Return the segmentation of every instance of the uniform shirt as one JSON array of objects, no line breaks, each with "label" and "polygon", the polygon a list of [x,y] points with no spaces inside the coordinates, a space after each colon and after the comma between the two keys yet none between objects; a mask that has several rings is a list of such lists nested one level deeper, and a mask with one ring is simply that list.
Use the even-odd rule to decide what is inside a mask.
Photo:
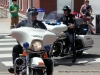
[{"label": "uniform shirt", "polygon": [[36,28],[47,29],[45,25],[40,21],[36,20],[33,22],[29,22],[27,18],[26,20],[24,20],[17,25],[16,28],[18,28],[22,26],[22,27],[26,27],[24,26],[28,27],[32,27]]},{"label": "uniform shirt", "polygon": [[10,9],[8,10],[13,11],[15,10],[17,12],[12,12],[11,15],[11,17],[17,17],[18,15],[19,7],[20,6],[16,4],[12,4],[11,6],[10,4]]},{"label": "uniform shirt", "polygon": [[[64,15],[56,21],[60,22],[64,22],[62,23],[68,26],[69,26],[69,23],[74,24],[75,24],[75,16],[71,14],[70,14],[67,16]],[[72,28],[71,30],[70,28],[66,31],[71,32],[72,32]]]},{"label": "uniform shirt", "polygon": [[70,14],[67,16],[64,15],[56,21],[60,22],[64,22],[62,23],[68,25],[68,23],[74,24],[75,22],[75,16],[71,14]]}]

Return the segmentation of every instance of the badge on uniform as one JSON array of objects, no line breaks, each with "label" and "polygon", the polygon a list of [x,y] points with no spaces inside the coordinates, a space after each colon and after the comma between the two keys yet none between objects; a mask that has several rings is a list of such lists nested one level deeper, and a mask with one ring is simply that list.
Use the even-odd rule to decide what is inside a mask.
[{"label": "badge on uniform", "polygon": [[70,20],[70,17],[68,17],[68,20]]},{"label": "badge on uniform", "polygon": [[73,17],[73,20],[75,20],[75,17]]}]

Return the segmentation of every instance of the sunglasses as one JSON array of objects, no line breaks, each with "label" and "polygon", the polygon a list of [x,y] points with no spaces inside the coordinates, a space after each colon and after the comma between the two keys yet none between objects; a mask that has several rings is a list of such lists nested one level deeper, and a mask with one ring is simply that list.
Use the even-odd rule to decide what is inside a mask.
[{"label": "sunglasses", "polygon": [[65,11],[69,11],[66,9],[62,10]]}]

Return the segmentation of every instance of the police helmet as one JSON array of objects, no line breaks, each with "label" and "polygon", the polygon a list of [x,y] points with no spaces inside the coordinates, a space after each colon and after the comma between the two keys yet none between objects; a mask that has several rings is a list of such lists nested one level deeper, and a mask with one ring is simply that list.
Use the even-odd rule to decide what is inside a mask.
[{"label": "police helmet", "polygon": [[69,6],[67,5],[63,7],[63,11],[66,11],[71,12],[71,10]]},{"label": "police helmet", "polygon": [[27,9],[26,14],[27,18],[30,14],[31,16],[38,15],[38,12],[36,8],[35,7],[31,7]]}]

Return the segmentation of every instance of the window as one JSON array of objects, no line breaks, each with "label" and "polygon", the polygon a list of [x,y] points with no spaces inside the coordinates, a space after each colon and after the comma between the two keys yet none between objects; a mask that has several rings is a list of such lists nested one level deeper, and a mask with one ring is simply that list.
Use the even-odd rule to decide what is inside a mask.
[{"label": "window", "polygon": [[3,0],[1,2],[1,4],[3,4]]},{"label": "window", "polygon": [[8,5],[8,0],[6,1],[7,3],[7,7]]},{"label": "window", "polygon": [[3,5],[5,5],[5,0],[3,0]]},{"label": "window", "polygon": [[30,0],[28,0],[28,9],[30,6]]},{"label": "window", "polygon": [[19,7],[20,10],[20,0],[18,1]]},{"label": "window", "polygon": [[5,6],[7,6],[7,0],[3,0],[5,1]]},{"label": "window", "polygon": [[6,5],[5,1],[6,2],[7,1],[3,0],[4,1],[4,5]]},{"label": "window", "polygon": [[30,7],[33,7],[33,0],[31,0]]},{"label": "window", "polygon": [[24,9],[24,1],[22,0],[22,5],[21,3],[22,7],[22,12]]},{"label": "window", "polygon": [[62,8],[63,8],[65,4],[66,5],[70,6],[70,7],[72,10],[73,12],[73,6],[74,0],[62,0],[64,1],[60,0],[57,0],[57,10],[59,13],[63,13]]}]

